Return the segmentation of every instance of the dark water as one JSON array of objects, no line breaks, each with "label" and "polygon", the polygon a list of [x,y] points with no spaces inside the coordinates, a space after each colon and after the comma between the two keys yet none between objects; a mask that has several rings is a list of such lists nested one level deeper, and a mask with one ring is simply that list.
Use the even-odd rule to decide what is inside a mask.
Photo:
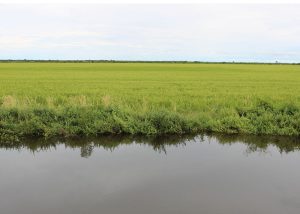
[{"label": "dark water", "polygon": [[56,141],[49,142],[37,141],[14,144],[0,143],[0,214],[116,214],[120,213],[125,214],[187,214],[191,213],[200,214],[295,214],[300,212],[300,143],[297,139],[283,138],[235,136],[195,136],[197,137],[153,139],[119,138],[107,138],[92,140],[60,142]]}]

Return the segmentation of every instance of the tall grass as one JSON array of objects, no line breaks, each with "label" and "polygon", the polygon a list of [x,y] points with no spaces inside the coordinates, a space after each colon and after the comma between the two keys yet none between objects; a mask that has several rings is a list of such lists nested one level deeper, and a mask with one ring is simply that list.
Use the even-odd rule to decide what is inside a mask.
[{"label": "tall grass", "polygon": [[17,139],[31,135],[48,137],[57,136],[94,136],[106,134],[121,134],[119,133],[151,135],[194,133],[205,131],[213,132],[263,134],[288,135],[300,135],[300,65],[210,64],[118,63],[0,63],[0,139]]}]

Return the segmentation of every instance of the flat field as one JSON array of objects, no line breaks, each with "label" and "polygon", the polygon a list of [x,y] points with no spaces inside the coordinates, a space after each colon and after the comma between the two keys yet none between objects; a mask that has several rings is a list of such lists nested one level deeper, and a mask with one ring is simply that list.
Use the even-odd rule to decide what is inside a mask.
[{"label": "flat field", "polygon": [[147,135],[168,134],[178,134],[208,131],[230,133],[269,134],[280,135],[300,135],[300,65],[239,64],[148,63],[39,63],[0,63],[0,135],[2,139],[18,138],[26,136],[84,136],[88,135],[95,136],[105,134],[143,134]]}]

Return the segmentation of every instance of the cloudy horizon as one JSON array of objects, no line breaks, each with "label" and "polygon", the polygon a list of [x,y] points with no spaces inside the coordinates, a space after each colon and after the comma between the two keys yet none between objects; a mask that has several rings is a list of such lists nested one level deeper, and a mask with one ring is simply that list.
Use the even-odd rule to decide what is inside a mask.
[{"label": "cloudy horizon", "polygon": [[186,5],[103,5],[99,4],[77,5],[20,5],[0,4],[0,59],[55,59],[62,60],[66,59],[75,60],[89,59],[110,60],[129,60],[212,61],[287,62],[300,62],[300,17],[298,13],[300,9],[300,5],[223,5],[219,4],[213,5],[206,4]]}]

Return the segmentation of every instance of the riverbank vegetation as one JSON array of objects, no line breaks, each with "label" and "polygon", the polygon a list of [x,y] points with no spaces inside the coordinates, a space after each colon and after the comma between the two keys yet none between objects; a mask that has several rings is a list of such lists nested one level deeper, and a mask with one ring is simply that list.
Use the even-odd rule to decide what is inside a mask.
[{"label": "riverbank vegetation", "polygon": [[156,135],[208,132],[262,134],[300,136],[300,65],[236,64],[149,63],[28,63],[20,63],[0,63],[0,140],[18,140],[26,136],[51,137],[97,136],[109,134]]}]

